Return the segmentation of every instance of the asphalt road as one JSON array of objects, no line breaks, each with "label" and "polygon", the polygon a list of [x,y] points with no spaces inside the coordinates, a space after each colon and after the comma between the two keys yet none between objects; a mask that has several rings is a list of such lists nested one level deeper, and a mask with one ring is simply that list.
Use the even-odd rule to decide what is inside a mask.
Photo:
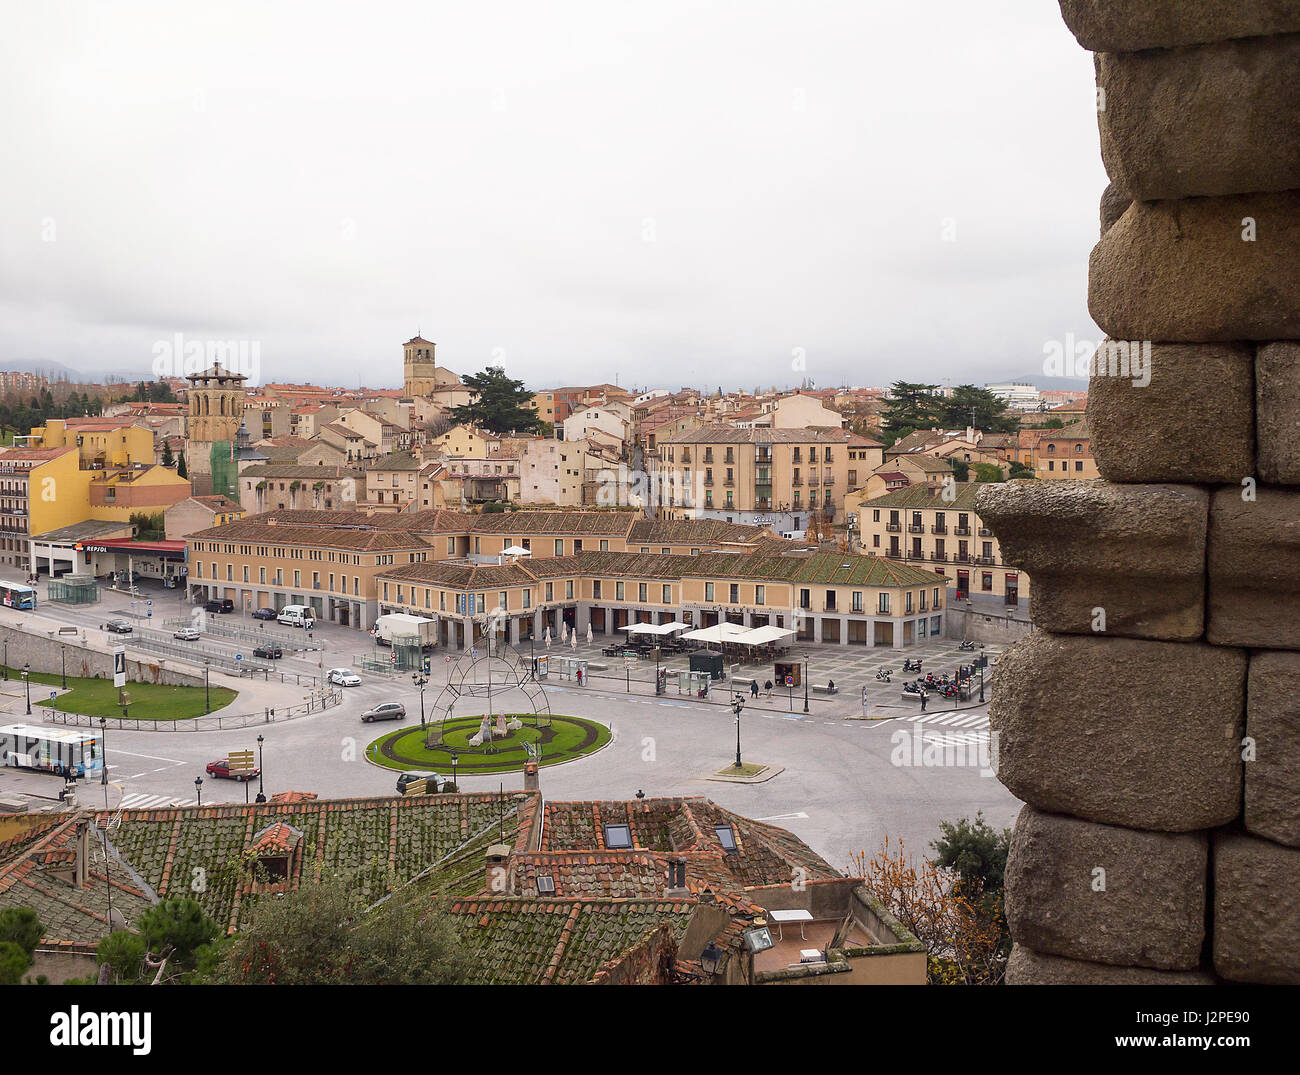
[{"label": "asphalt road", "polygon": [[[631,798],[641,789],[648,796],[704,795],[744,815],[771,820],[797,834],[837,867],[848,869],[855,852],[876,852],[886,836],[925,856],[941,821],[983,814],[995,826],[1011,825],[1020,805],[990,773],[978,744],[987,741],[986,706],[960,710],[938,703],[923,721],[914,706],[899,705],[893,689],[873,693],[867,719],[855,684],[833,699],[814,699],[806,716],[798,698],[792,715],[784,697],[749,699],[740,719],[743,759],[781,768],[780,774],[759,783],[745,784],[709,779],[735,759],[736,723],[730,707],[676,695],[626,694],[552,678],[545,688],[551,711],[594,718],[612,727],[612,744],[593,756],[541,770],[542,792],[549,799]],[[202,802],[244,801],[245,785],[206,777],[202,766],[230,750],[255,748],[258,731],[264,735],[264,780],[267,793],[293,789],[333,798],[394,793],[395,774],[364,761],[364,745],[394,725],[360,723],[359,712],[381,701],[400,700],[408,706],[407,726],[420,717],[420,695],[407,676],[384,679],[363,674],[363,686],[347,689],[342,706],[282,723],[225,732],[108,732],[109,805],[147,806],[196,801],[195,776],[203,776]],[[327,649],[275,662],[287,671],[314,672],[354,664],[353,656],[371,649],[368,637],[329,625],[315,633]],[[306,687],[220,677],[242,691],[231,710],[244,713],[299,700]],[[43,602],[39,616],[88,627],[93,640],[99,623],[129,605],[125,595],[108,594],[98,606],[67,609]],[[52,775],[0,774],[0,794],[32,788],[52,801],[62,783]],[[424,704],[432,715],[443,684],[457,666],[435,652]],[[461,778],[467,792],[520,785],[519,775]],[[0,709],[21,720],[23,702],[12,682],[0,685]],[[517,689],[495,697],[497,711],[529,708]],[[172,591],[158,591],[154,607],[174,616],[183,608]],[[947,744],[946,765],[911,764]],[[455,713],[483,712],[483,699],[461,699]],[[82,786],[81,801],[102,805],[104,790]],[[4,609],[6,622],[22,615]],[[715,690],[715,703],[728,697]]]}]

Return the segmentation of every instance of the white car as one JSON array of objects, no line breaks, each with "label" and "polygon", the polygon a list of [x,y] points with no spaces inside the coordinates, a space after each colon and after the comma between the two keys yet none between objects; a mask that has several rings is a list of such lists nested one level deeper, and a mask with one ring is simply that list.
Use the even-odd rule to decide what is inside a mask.
[{"label": "white car", "polygon": [[360,677],[350,669],[346,668],[336,668],[328,671],[326,679],[329,683],[344,686],[358,686],[362,683]]},{"label": "white car", "polygon": [[178,640],[189,641],[196,641],[200,640],[200,632],[193,628],[183,628],[174,632],[174,638]]}]

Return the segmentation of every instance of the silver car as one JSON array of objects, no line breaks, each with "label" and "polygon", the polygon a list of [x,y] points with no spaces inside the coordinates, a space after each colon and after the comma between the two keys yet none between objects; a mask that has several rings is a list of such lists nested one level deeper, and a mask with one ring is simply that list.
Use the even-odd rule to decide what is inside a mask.
[{"label": "silver car", "polygon": [[379,720],[399,720],[404,719],[406,712],[404,705],[400,703],[390,702],[381,704],[364,712],[361,716],[361,720],[368,723]]}]

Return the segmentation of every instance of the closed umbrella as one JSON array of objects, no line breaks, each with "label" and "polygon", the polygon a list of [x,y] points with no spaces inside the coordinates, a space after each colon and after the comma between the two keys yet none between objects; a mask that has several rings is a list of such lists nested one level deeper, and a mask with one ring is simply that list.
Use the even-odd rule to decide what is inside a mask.
[{"label": "closed umbrella", "polygon": [[544,636],[544,641],[548,650],[550,649],[552,640],[550,627],[547,625]]},{"label": "closed umbrella", "polygon": [[589,623],[587,629],[586,640],[589,645],[593,639],[593,634],[591,624]]}]

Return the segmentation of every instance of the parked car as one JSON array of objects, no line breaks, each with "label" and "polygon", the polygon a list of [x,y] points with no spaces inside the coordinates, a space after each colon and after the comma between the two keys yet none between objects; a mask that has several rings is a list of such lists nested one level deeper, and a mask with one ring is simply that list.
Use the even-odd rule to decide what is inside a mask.
[{"label": "parked car", "polygon": [[278,614],[276,610],[272,608],[258,608],[252,612],[252,617],[259,620],[275,620]]},{"label": "parked car", "polygon": [[362,713],[361,720],[368,723],[378,720],[399,720],[404,719],[406,712],[404,705],[400,703],[388,702],[376,706]]},{"label": "parked car", "polygon": [[201,636],[199,631],[193,628],[182,628],[174,632],[174,639],[186,641],[195,641],[199,640]]},{"label": "parked car", "polygon": [[214,778],[231,779],[243,782],[257,777],[261,771],[255,767],[249,771],[234,773],[230,770],[228,758],[224,757],[206,765],[206,772]]},{"label": "parked car", "polygon": [[407,786],[421,779],[427,780],[436,789],[446,780],[443,776],[435,772],[427,771],[407,771],[399,775],[396,784],[397,794],[405,794]]},{"label": "parked car", "polygon": [[358,686],[362,683],[360,677],[350,669],[346,668],[337,668],[329,670],[327,674],[327,680],[329,683],[343,686]]},{"label": "parked car", "polygon": [[233,599],[208,600],[205,604],[205,611],[212,613],[230,613],[234,611],[234,606]]},{"label": "parked car", "polygon": [[279,659],[283,657],[283,652],[281,646],[270,644],[263,644],[254,648],[253,653],[254,657],[269,659]]},{"label": "parked car", "polygon": [[105,625],[105,630],[110,633],[119,634],[129,634],[133,632],[133,626],[129,621],[122,619],[114,619],[108,621]]}]

